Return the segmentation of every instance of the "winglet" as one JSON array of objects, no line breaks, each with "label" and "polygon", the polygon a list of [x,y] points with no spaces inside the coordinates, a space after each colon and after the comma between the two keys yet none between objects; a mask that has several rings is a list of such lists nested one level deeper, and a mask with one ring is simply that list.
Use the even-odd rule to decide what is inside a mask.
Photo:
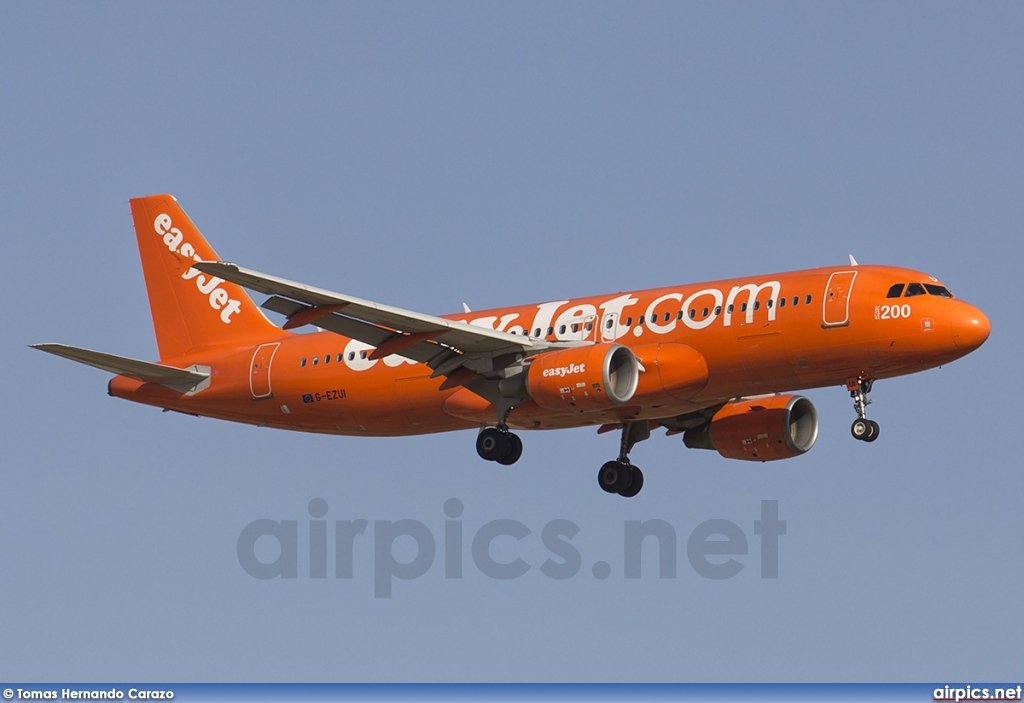
[{"label": "winglet", "polygon": [[855,267],[859,265],[858,263],[852,254],[850,254],[849,257],[850,261],[850,265]]}]

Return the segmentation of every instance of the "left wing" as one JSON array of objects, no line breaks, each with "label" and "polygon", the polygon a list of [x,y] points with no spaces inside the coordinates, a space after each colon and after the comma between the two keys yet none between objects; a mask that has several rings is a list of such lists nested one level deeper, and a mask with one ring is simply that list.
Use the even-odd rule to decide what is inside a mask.
[{"label": "left wing", "polygon": [[192,265],[195,269],[272,297],[262,307],[286,315],[285,329],[311,324],[376,347],[371,359],[396,354],[428,365],[433,371],[432,377],[447,376],[452,385],[464,385],[492,402],[499,398],[497,384],[510,368],[518,366],[526,358],[551,349],[579,346],[590,342],[554,342],[495,330],[412,311],[306,285],[223,262],[199,262]]},{"label": "left wing", "polygon": [[201,371],[196,368],[184,369],[63,344],[53,343],[29,344],[33,348],[97,368],[112,373],[121,375],[147,383],[159,383],[177,389],[195,389],[210,377],[209,371]]}]

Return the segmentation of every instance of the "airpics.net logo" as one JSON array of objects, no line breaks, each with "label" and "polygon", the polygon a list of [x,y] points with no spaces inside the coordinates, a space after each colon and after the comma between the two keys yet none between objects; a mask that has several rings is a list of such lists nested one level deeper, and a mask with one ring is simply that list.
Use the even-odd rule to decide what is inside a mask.
[{"label": "airpics.net logo", "polygon": [[712,580],[732,579],[759,560],[760,579],[774,579],[779,577],[780,537],[787,534],[787,522],[779,518],[778,500],[760,500],[760,514],[744,522],[757,540],[753,548],[742,524],[726,519],[707,519],[682,534],[666,519],[623,520],[619,537],[606,547],[623,555],[619,568],[604,560],[587,562],[574,540],[581,533],[580,525],[566,518],[547,521],[538,531],[516,519],[496,519],[480,523],[462,520],[466,508],[459,498],[449,498],[443,505],[443,516],[430,524],[416,519],[376,520],[360,519],[328,519],[329,505],[323,498],[313,498],[306,507],[310,519],[256,519],[244,526],[236,541],[237,559],[244,572],[255,579],[298,579],[300,575],[313,579],[359,579],[372,573],[374,598],[392,598],[396,581],[411,581],[443,570],[444,579],[462,579],[471,568],[484,577],[499,580],[519,579],[534,571],[549,579],[561,581],[578,577],[589,562],[591,576],[601,581],[617,574],[627,579],[643,578],[643,554],[656,557],[658,579],[677,579],[679,551],[683,549],[690,569],[699,577]]}]

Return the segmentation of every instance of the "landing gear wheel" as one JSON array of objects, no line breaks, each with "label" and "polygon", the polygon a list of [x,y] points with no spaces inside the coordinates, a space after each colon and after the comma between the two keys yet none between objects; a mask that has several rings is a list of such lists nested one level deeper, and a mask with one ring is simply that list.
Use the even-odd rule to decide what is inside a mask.
[{"label": "landing gear wheel", "polygon": [[606,462],[599,471],[598,478],[599,484],[603,491],[627,497],[633,497],[638,494],[643,485],[644,479],[641,470],[630,463],[628,455],[635,444],[650,437],[650,425],[647,421],[623,422],[619,456],[617,460]]},{"label": "landing gear wheel", "polygon": [[643,486],[644,480],[643,473],[638,467],[632,466],[631,469],[631,474],[632,480],[628,487],[618,492],[620,495],[627,498],[635,497],[639,493]]},{"label": "landing gear wheel", "polygon": [[609,493],[620,493],[625,490],[630,486],[631,476],[631,466],[623,462],[617,461],[609,461],[604,464],[599,471],[598,479],[600,487],[605,491]]},{"label": "landing gear wheel", "polygon": [[509,446],[508,453],[503,457],[496,459],[497,463],[504,465],[511,465],[517,462],[521,457],[523,450],[523,444],[521,439],[515,433],[506,433]]},{"label": "landing gear wheel", "polygon": [[867,442],[872,442],[876,440],[880,432],[880,428],[877,422],[863,418],[857,418],[851,427],[851,432],[855,439]]},{"label": "landing gear wheel", "polygon": [[476,448],[479,456],[484,459],[490,461],[498,461],[508,456],[512,448],[509,438],[510,434],[494,427],[488,427],[479,433],[476,444]]},{"label": "landing gear wheel", "polygon": [[851,433],[856,440],[867,441],[869,436],[872,434],[871,421],[863,418],[859,418],[854,421],[851,427]]}]

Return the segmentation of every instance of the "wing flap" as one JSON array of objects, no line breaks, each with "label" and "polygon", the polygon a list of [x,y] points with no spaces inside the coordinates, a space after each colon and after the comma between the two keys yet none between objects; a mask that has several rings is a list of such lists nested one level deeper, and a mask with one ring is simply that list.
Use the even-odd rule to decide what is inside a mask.
[{"label": "wing flap", "polygon": [[[395,331],[336,313],[332,313],[319,318],[310,324],[351,339],[355,339],[372,347],[380,347],[396,337]],[[432,360],[439,356],[447,355],[448,349],[430,341],[421,341],[404,347],[396,352],[400,356],[429,365]],[[275,296],[267,300],[261,307],[291,317],[312,309],[307,305]]]},{"label": "wing flap", "polygon": [[68,345],[55,343],[30,344],[33,348],[109,372],[145,382],[161,383],[167,385],[182,385],[193,386],[209,378],[209,374],[173,367]]}]

